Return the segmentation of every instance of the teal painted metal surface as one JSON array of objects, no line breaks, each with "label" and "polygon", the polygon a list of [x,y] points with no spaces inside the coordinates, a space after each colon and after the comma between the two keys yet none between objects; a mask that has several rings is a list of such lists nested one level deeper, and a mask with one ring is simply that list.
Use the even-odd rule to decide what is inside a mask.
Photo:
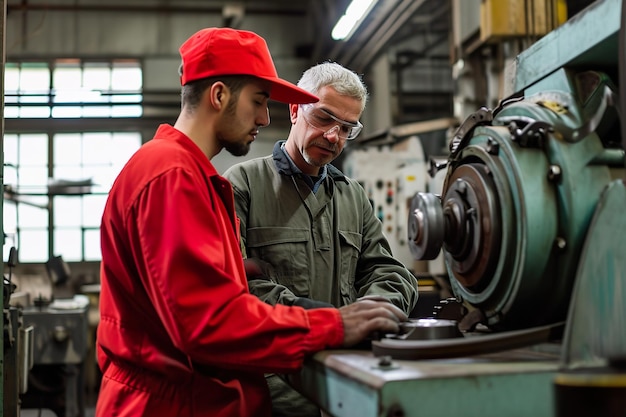
[{"label": "teal painted metal surface", "polygon": [[[449,273],[455,294],[470,303],[482,306],[490,323],[495,325],[503,312],[511,312],[513,305],[512,301],[520,288],[520,281],[528,276],[533,278],[541,276],[547,263],[552,243],[550,236],[556,235],[556,201],[544,175],[537,175],[548,171],[548,161],[544,153],[538,149],[528,149],[521,152],[509,139],[509,132],[506,127],[477,127],[474,135],[463,150],[459,153],[458,164],[452,164],[452,169],[470,162],[484,164],[494,180],[494,187],[490,192],[498,202],[499,212],[492,220],[501,224],[501,236],[496,239],[500,247],[491,250],[499,250],[496,269],[482,280],[489,280],[488,285],[480,291],[467,288],[455,278],[455,271],[449,268]],[[495,141],[499,148],[497,154],[492,154],[488,151]],[[541,213],[537,208],[542,207]]]},{"label": "teal painted metal surface", "polygon": [[302,372],[294,376],[292,384],[308,395],[312,395],[315,402],[334,417],[372,417],[376,416],[395,417],[503,417],[548,417],[553,415],[552,382],[559,363],[553,345],[544,350],[523,350],[482,356],[471,359],[463,358],[447,360],[413,361],[392,361],[389,366],[380,367],[380,359],[368,352],[352,351],[330,351],[318,353],[306,363]]},{"label": "teal painted metal surface", "polygon": [[571,367],[578,367],[582,363],[605,362],[609,360],[626,360],[626,214],[626,188],[622,180],[617,180],[608,186],[599,202],[586,240],[577,275],[577,282],[572,301],[572,307],[566,329],[564,345],[564,364]]},{"label": "teal painted metal surface", "polygon": [[617,66],[617,36],[620,26],[620,16],[621,0],[598,0],[583,12],[578,14],[560,27],[549,33],[518,56],[515,61],[509,77],[510,86],[506,89],[512,93],[520,91],[540,80],[560,68],[568,66]]}]

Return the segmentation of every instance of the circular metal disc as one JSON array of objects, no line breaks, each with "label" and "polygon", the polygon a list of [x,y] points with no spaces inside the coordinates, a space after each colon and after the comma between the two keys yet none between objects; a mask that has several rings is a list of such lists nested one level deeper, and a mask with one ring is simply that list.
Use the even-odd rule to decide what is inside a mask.
[{"label": "circular metal disc", "polygon": [[411,202],[408,219],[408,238],[410,251],[416,260],[432,260],[436,258],[442,247],[444,239],[445,228],[443,211],[439,197],[434,194],[426,193],[416,193]]}]

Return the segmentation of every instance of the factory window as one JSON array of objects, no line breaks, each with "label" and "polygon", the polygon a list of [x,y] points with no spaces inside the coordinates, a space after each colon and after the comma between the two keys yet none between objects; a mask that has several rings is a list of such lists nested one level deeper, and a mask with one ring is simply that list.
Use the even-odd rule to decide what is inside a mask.
[{"label": "factory window", "polygon": [[5,73],[5,119],[48,119],[41,133],[7,131],[4,136],[4,178],[3,230],[5,237],[3,256],[6,261],[11,246],[18,247],[19,263],[42,263],[59,254],[67,262],[100,261],[99,226],[108,191],[121,168],[129,158],[141,145],[141,133],[133,131],[84,131],[60,132],[57,120],[65,119],[111,120],[115,118],[135,118],[142,115],[142,71],[137,61],[87,62],[76,60],[57,60],[50,63],[7,63]]},{"label": "factory window", "polygon": [[3,230],[5,235],[4,260],[8,259],[8,251],[12,245],[25,251],[19,255],[20,260],[40,262],[48,260],[48,242],[47,233],[49,224],[48,213],[48,199],[46,192],[48,173],[48,138],[46,134],[39,134],[17,135],[5,134],[3,142],[4,162],[4,193],[3,216]]},{"label": "factory window", "polygon": [[5,118],[57,118],[104,117],[140,117],[142,113],[142,70],[137,60],[126,60],[106,62],[92,62],[71,59],[73,60],[56,60],[52,63],[40,62],[22,62],[16,63],[8,62],[5,67]]},{"label": "factory window", "polygon": [[[7,239],[4,250],[4,260],[11,245],[18,248],[20,263],[46,262],[52,254],[62,256],[65,261],[100,261],[99,230],[101,217],[109,189],[124,164],[141,145],[141,135],[135,132],[103,132],[99,133],[58,133],[50,137],[46,134],[5,134],[4,141],[5,165],[5,200],[3,218],[4,233]],[[49,164],[49,143],[52,149],[52,158]]]}]

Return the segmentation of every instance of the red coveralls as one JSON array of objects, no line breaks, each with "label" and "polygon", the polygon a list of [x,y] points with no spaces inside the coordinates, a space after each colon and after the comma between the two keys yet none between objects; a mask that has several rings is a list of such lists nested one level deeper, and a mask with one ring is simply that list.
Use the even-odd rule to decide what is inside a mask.
[{"label": "red coveralls", "polygon": [[339,312],[334,309],[305,310],[301,308],[265,304],[249,293],[239,246],[239,234],[231,185],[218,174],[211,162],[190,139],[169,125],[161,125],[152,140],[145,144],[129,161],[112,187],[102,220],[101,233],[102,262],[101,267],[100,321],[97,334],[97,356],[103,375],[95,416],[204,416],[269,416],[271,408],[263,372],[289,372],[299,369],[306,355],[321,349],[340,346],[343,340],[343,327]]}]

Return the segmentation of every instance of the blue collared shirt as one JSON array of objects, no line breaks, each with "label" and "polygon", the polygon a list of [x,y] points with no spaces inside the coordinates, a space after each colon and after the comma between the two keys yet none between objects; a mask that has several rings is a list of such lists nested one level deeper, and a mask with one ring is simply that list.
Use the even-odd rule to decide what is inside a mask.
[{"label": "blue collared shirt", "polygon": [[327,175],[327,167],[328,166],[324,165],[321,170],[321,174],[318,176],[312,176],[304,174],[297,166],[285,149],[285,145],[286,141],[280,141],[280,149],[282,150],[282,154],[286,157],[286,161],[290,169],[283,169],[286,174],[290,175],[299,174],[307,184],[312,190],[315,194],[323,182]]}]

